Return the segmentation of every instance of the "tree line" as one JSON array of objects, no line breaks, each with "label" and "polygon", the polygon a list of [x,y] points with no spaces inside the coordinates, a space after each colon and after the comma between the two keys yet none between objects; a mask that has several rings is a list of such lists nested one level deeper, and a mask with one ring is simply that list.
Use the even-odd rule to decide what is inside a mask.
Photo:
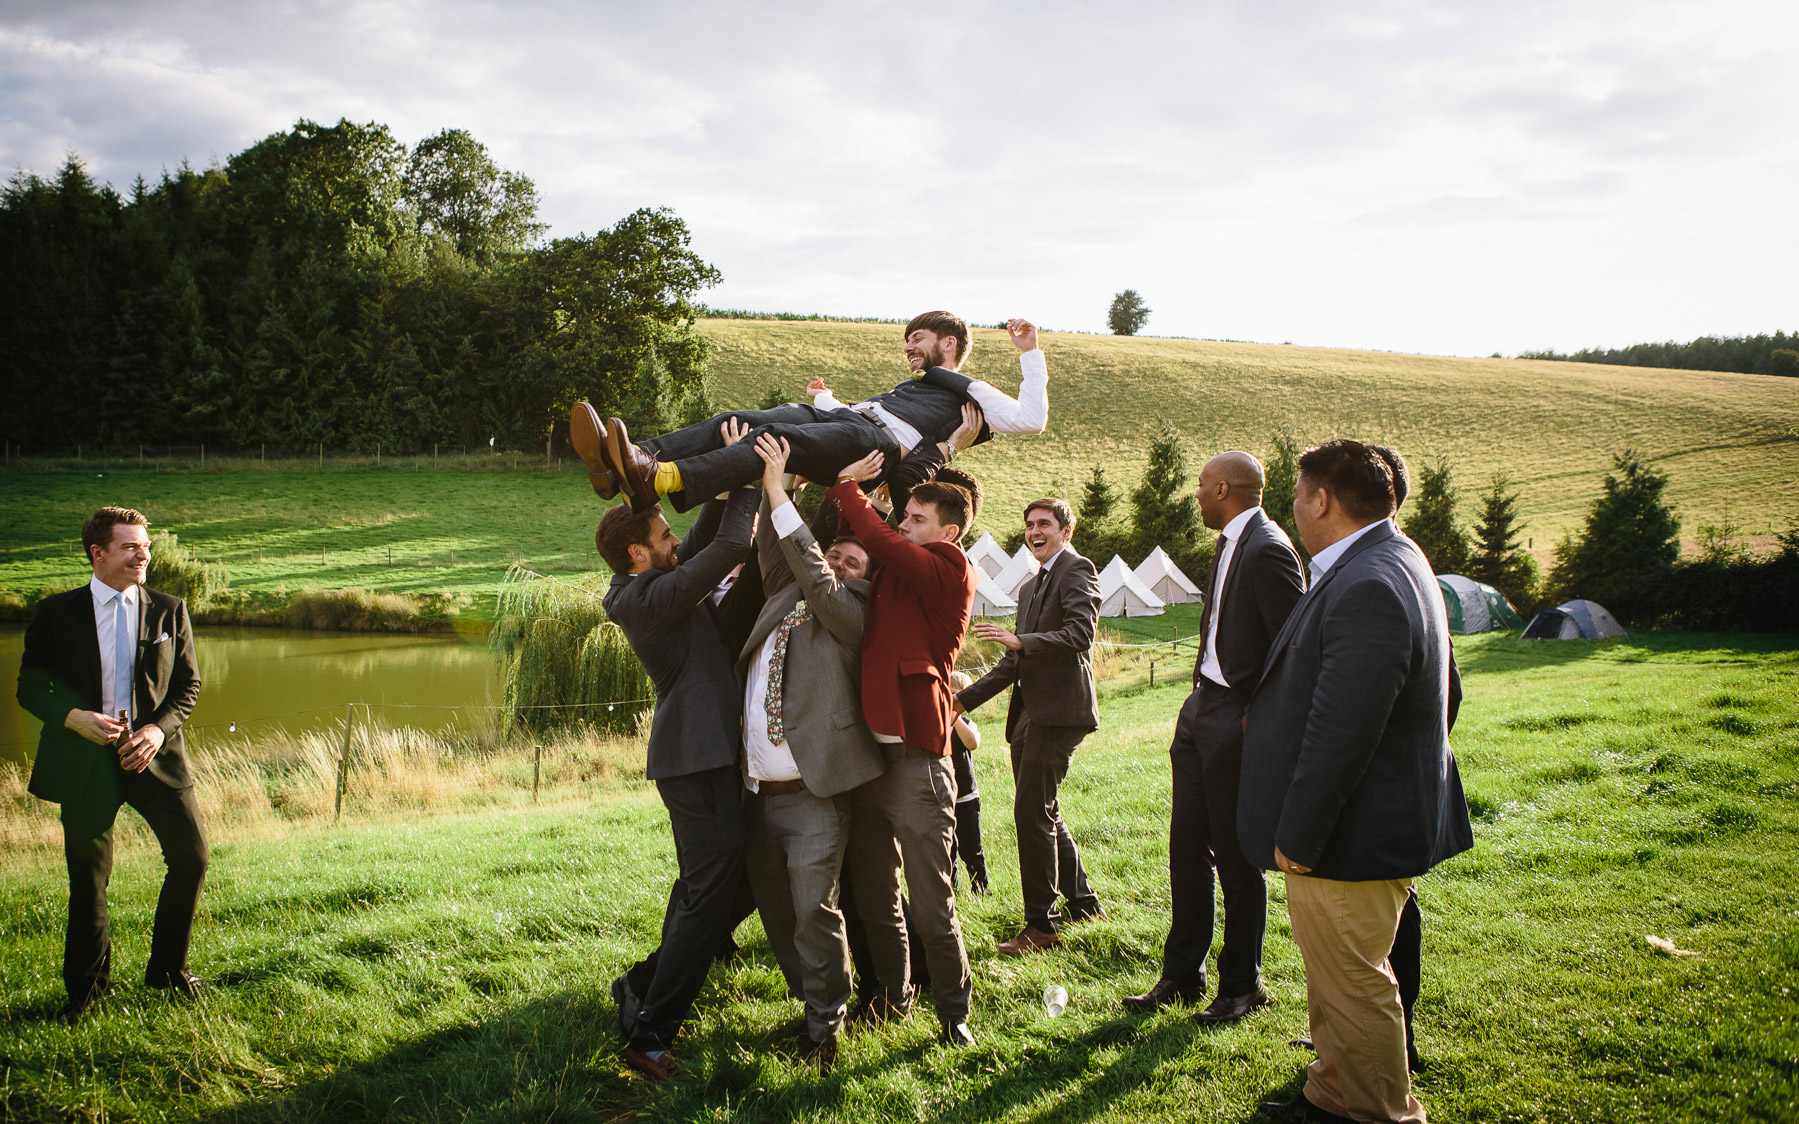
[{"label": "tree line", "polygon": [[123,193],[96,182],[73,154],[51,178],[20,171],[0,191],[0,393],[8,405],[0,428],[17,444],[56,449],[171,441],[236,448],[422,451],[436,444],[539,446],[578,398],[651,430],[712,412],[705,376],[708,342],[694,330],[692,297],[721,277],[690,250],[687,226],[669,209],[641,208],[596,234],[544,240],[537,191],[529,177],[501,168],[468,132],[451,128],[408,148],[382,124],[300,122],[206,169],[182,165]]},{"label": "tree line", "polygon": [[1799,378],[1799,333],[1776,333],[1736,337],[1702,337],[1686,342],[1641,343],[1618,349],[1584,349],[1568,355],[1550,350],[1521,353],[1517,358],[1762,374]]}]

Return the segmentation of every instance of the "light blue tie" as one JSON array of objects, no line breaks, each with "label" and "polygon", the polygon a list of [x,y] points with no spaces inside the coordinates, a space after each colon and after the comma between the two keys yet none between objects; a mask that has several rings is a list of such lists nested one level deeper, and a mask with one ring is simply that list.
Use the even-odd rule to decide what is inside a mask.
[{"label": "light blue tie", "polygon": [[134,709],[132,696],[133,666],[127,616],[127,605],[122,591],[115,595],[115,649],[114,668],[115,698],[118,708],[130,712]]}]

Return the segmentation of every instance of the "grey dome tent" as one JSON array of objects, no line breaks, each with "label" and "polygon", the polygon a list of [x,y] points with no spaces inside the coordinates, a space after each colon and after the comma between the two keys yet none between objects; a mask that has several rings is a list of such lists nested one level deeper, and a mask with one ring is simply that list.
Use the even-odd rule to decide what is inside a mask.
[{"label": "grey dome tent", "polygon": [[1436,578],[1445,600],[1449,628],[1452,633],[1463,634],[1500,630],[1520,629],[1526,626],[1523,619],[1501,593],[1491,586],[1460,575],[1438,574]]},{"label": "grey dome tent", "polygon": [[1626,636],[1626,632],[1605,608],[1594,602],[1586,600],[1571,600],[1551,609],[1540,612],[1534,616],[1523,634],[1525,639],[1595,639]]}]

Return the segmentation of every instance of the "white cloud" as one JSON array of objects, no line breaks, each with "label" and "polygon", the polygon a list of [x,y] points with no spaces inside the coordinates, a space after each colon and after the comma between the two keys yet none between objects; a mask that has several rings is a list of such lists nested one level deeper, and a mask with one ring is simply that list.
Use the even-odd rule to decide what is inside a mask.
[{"label": "white cloud", "polygon": [[1129,285],[1147,296],[1153,332],[1469,353],[1792,328],[1799,240],[1789,200],[1799,195],[1798,79],[1783,52],[1799,25],[1791,4],[1739,3],[1290,4],[832,4],[326,3],[26,2],[0,14],[0,161],[47,173],[72,149],[118,185],[180,161],[222,159],[301,117],[383,121],[408,142],[459,125],[539,184],[554,234],[596,230],[640,205],[673,205],[727,280],[707,298],[717,305],[895,315],[942,304],[984,321],[1024,313],[1056,326],[1099,330],[1110,294]]}]

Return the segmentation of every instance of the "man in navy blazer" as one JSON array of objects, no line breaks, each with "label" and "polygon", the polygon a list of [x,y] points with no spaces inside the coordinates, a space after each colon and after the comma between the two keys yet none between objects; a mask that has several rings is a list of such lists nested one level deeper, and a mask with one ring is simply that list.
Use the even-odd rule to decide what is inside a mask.
[{"label": "man in navy blazer", "polygon": [[136,808],[157,837],[168,870],[158,902],[146,977],[146,986],[190,996],[204,985],[186,966],[196,906],[209,857],[181,731],[198,697],[201,684],[186,605],[182,599],[144,588],[151,553],[146,520],[137,510],[103,506],[88,519],[81,534],[95,574],[88,584],[41,600],[26,633],[17,693],[21,705],[45,724],[27,789],[42,799],[60,804],[71,890],[63,970],[68,1000],[61,1017],[74,1023],[110,985],[112,954],[106,895],[112,864],[112,827],[122,804]]},{"label": "man in navy blazer", "polygon": [[1312,584],[1275,639],[1247,713],[1238,823],[1241,845],[1250,861],[1285,874],[1289,919],[1306,965],[1311,1032],[1318,1052],[1302,1096],[1276,1110],[1293,1120],[1424,1121],[1425,1112],[1410,1090],[1402,1003],[1388,956],[1413,878],[1472,846],[1471,826],[1447,731],[1451,667],[1446,611],[1431,568],[1419,548],[1389,521],[1397,506],[1393,466],[1375,446],[1337,439],[1304,452],[1293,510],[1303,544],[1311,556]]}]

